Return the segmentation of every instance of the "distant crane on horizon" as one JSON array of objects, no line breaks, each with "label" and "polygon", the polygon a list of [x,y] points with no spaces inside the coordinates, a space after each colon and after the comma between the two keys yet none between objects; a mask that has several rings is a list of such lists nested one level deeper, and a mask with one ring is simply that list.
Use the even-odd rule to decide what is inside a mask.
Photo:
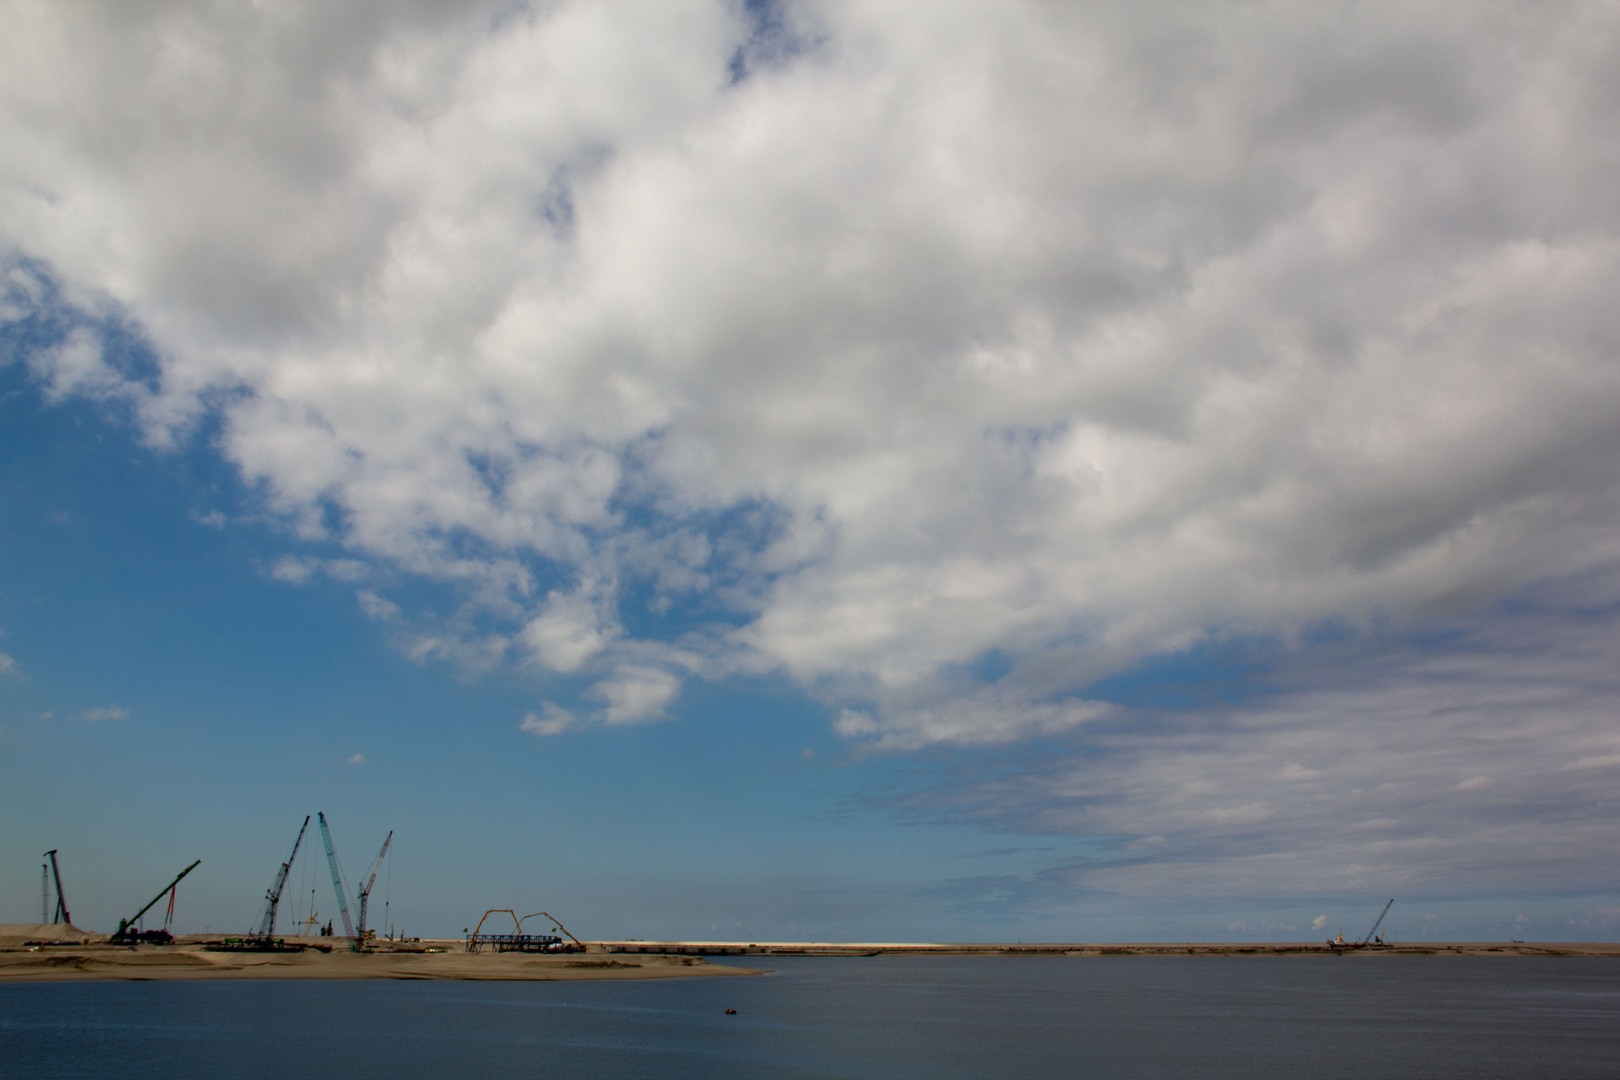
[{"label": "distant crane on horizon", "polygon": [[57,857],[57,849],[52,849],[44,854],[50,861],[50,867],[55,880],[56,894],[57,899],[54,916],[51,920],[53,924],[59,923],[71,925],[72,920],[64,901]]}]

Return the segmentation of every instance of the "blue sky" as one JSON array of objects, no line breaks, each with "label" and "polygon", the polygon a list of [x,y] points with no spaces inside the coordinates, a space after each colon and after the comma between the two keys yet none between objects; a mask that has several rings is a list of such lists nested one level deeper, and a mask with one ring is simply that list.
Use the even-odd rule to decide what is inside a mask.
[{"label": "blue sky", "polygon": [[[387,914],[411,933],[450,934],[492,906],[551,910],[588,936],[945,940],[1310,938],[1369,919],[1391,894],[1406,937],[1610,937],[1620,923],[1615,836],[1620,395],[1612,305],[1620,245],[1608,190],[1615,20],[1601,6],[1318,10],[1073,7],[693,4],[347,10],[26,5],[0,68],[0,811],[0,920],[37,917],[39,852],[58,847],[76,922],[107,929],[189,861],[181,928],[243,930],[304,815],[324,809],[351,879],[393,828]],[[331,917],[323,866],[300,858],[298,885]]]}]

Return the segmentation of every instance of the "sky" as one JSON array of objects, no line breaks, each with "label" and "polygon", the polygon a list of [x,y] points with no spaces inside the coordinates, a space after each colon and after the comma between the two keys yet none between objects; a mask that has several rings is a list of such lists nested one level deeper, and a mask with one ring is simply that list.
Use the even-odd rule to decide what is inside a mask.
[{"label": "sky", "polygon": [[[693,0],[642,3],[14,2],[0,63],[0,922],[40,916],[40,852],[57,848],[73,921],[107,931],[198,857],[177,899],[177,930],[246,931],[306,814],[325,811],[352,895],[391,829],[372,907],[401,934],[455,935],[491,907],[553,912],[580,936],[749,940],[1301,940],[1364,930],[1388,898],[1397,939],[1612,940],[1620,930],[1620,201],[1620,7],[1612,3],[926,3]],[[336,914],[323,854],[306,836],[280,918]]]}]

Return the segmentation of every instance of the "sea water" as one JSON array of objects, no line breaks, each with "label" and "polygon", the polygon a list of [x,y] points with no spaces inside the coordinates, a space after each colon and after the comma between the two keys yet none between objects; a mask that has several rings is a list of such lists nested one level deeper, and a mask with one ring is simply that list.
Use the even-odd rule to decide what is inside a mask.
[{"label": "sea water", "polygon": [[750,958],[772,975],[613,982],[247,981],[41,983],[0,985],[0,1077],[144,1078],[343,1076],[347,1080],[456,1077],[637,1078],[1043,1078],[1234,1077],[1612,1078],[1620,1076],[1620,961],[1606,958],[1354,957],[994,957]]}]

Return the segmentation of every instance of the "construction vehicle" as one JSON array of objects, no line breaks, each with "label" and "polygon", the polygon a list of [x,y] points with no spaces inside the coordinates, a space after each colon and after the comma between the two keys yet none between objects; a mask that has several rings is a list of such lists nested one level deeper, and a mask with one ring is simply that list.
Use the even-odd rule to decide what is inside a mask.
[{"label": "construction vehicle", "polygon": [[50,859],[50,867],[55,881],[56,903],[52,920],[52,924],[66,924],[71,925],[71,917],[65,905],[57,860],[57,849],[53,849],[43,854]]},{"label": "construction vehicle", "polygon": [[326,820],[323,812],[318,812],[317,816],[325,850],[330,868],[339,909],[347,937],[354,938],[354,930],[348,910],[341,874]]},{"label": "construction vehicle", "polygon": [[[369,897],[384,859],[391,843],[392,829],[385,839],[365,886],[357,893],[359,904],[359,921],[355,949],[361,948],[368,936],[366,925]],[[372,931],[369,936],[374,937],[376,932]]]},{"label": "construction vehicle", "polygon": [[[183,870],[152,899],[130,918],[120,920],[118,930],[109,938],[112,944],[153,944],[164,945],[172,943],[173,936],[170,930],[174,908],[174,892],[179,882],[201,863],[197,860]],[[164,898],[165,894],[169,894],[171,900],[163,928],[149,931],[138,928],[144,913]]]},{"label": "construction vehicle", "polygon": [[1388,901],[1375,921],[1362,938],[1354,941],[1346,941],[1341,930],[1335,938],[1329,939],[1327,943],[1331,949],[1357,949],[1371,947],[1383,947],[1385,943],[1384,936],[1377,933],[1394,901],[1393,898]]}]

